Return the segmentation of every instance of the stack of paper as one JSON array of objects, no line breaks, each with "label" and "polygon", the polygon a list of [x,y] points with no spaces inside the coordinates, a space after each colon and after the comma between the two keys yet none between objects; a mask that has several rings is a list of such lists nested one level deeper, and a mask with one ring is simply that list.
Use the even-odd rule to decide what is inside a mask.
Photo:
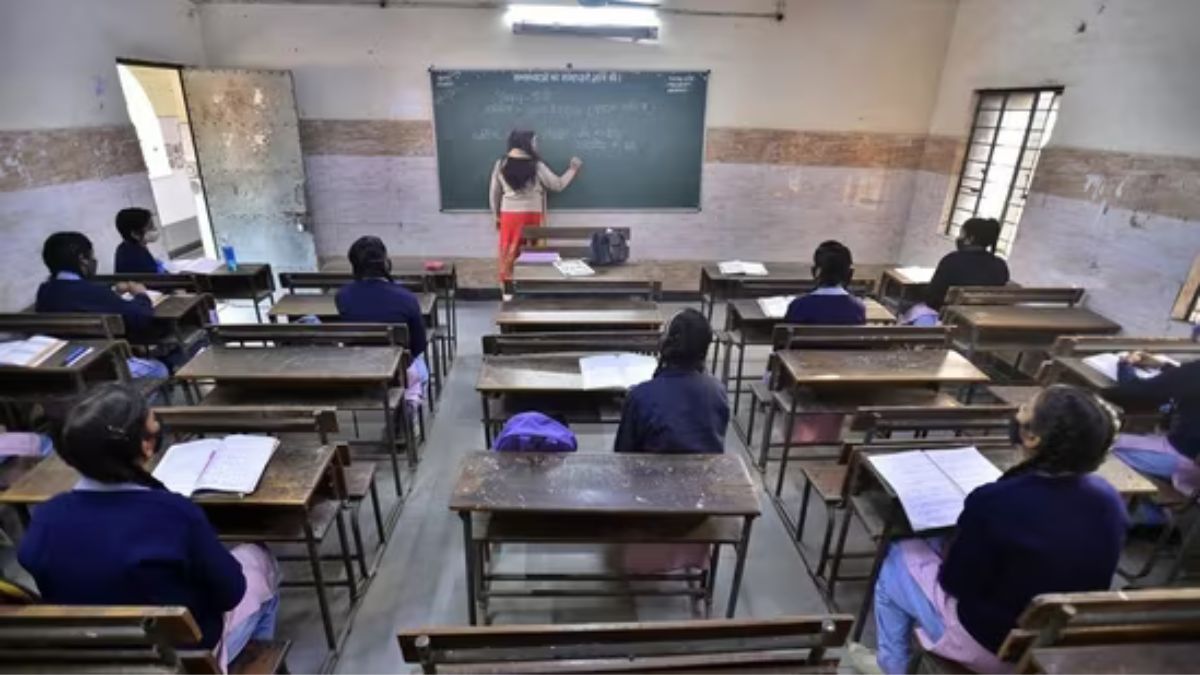
[{"label": "stack of paper", "polygon": [[[157,307],[166,297],[164,293],[148,289],[147,288],[146,293],[153,306]],[[122,298],[126,300],[132,300],[134,296],[130,293],[123,293]]]},{"label": "stack of paper", "polygon": [[254,492],[268,463],[280,443],[277,438],[263,436],[231,435],[221,439],[205,439],[173,445],[168,448],[152,475],[165,485],[168,490],[189,497],[197,491],[217,491],[246,495]]},{"label": "stack of paper", "polygon": [[931,282],[935,271],[933,267],[901,267],[896,269],[897,273],[915,284],[927,284]]},{"label": "stack of paper", "polygon": [[198,258],[196,259],[178,260],[168,261],[165,265],[170,272],[177,273],[209,274],[221,268],[224,264],[219,260],[204,258]]},{"label": "stack of paper", "polygon": [[[1128,352],[1120,353],[1106,353],[1098,354],[1084,358],[1082,362],[1115,382],[1118,378],[1119,361],[1127,356]],[[1160,374],[1161,370],[1156,368],[1149,368],[1135,367],[1134,372],[1140,379],[1147,379],[1155,377]],[[1168,357],[1158,356],[1157,358],[1177,367],[1180,363]]]},{"label": "stack of paper", "polygon": [[954,526],[960,516],[966,496],[979,486],[994,482],[1002,473],[973,446],[960,449],[904,452],[869,456],[869,461],[897,495],[913,530],[917,532]]},{"label": "stack of paper", "polygon": [[42,335],[36,335],[26,339],[0,343],[0,364],[28,367],[35,367],[42,364],[60,349],[67,345],[66,341]]},{"label": "stack of paper", "polygon": [[569,277],[577,277],[594,275],[594,271],[584,260],[575,259],[571,260],[561,260],[553,263],[554,267],[564,276]]},{"label": "stack of paper", "polygon": [[627,353],[583,357],[579,359],[584,389],[590,390],[611,389],[627,389],[651,379],[658,365],[657,359],[651,356]]},{"label": "stack of paper", "polygon": [[756,299],[758,304],[766,317],[776,319],[782,319],[786,314],[789,306],[796,296],[775,296]]},{"label": "stack of paper", "polygon": [[521,253],[514,263],[519,264],[551,264],[561,261],[560,253],[553,251],[526,251]]},{"label": "stack of paper", "polygon": [[768,276],[768,271],[764,264],[757,262],[750,262],[737,260],[729,261],[719,262],[718,267],[721,274],[726,275]]}]

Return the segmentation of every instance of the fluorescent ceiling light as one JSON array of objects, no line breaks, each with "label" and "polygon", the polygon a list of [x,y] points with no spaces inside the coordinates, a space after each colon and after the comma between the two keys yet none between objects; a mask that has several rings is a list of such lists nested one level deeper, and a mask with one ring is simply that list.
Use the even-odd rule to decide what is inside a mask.
[{"label": "fluorescent ceiling light", "polygon": [[611,6],[589,7],[558,5],[510,4],[504,18],[506,23],[511,26],[520,24],[550,26],[590,27],[622,27],[659,28],[661,23],[656,11],[652,8],[622,7]]}]

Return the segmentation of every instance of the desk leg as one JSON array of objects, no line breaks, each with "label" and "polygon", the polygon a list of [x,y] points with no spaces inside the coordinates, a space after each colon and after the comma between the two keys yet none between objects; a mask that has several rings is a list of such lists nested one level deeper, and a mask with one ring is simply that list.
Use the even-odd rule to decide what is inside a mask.
[{"label": "desk leg", "polygon": [[[385,429],[384,440],[389,457],[391,462],[397,497],[402,495],[398,454],[396,446],[396,439],[395,421],[390,404],[388,387],[385,383],[382,387],[382,403]],[[413,452],[411,441],[409,439],[408,452]]]},{"label": "desk leg", "polygon": [[483,418],[483,428],[485,440],[485,448],[491,449],[492,445],[491,430],[492,419],[491,421],[490,408],[489,396],[482,393],[481,398]]},{"label": "desk leg", "polygon": [[261,310],[259,304],[259,298],[256,291],[251,293],[251,301],[254,307],[255,314],[256,318],[256,322],[262,324],[262,319]]},{"label": "desk leg", "polygon": [[742,338],[739,342],[737,371],[736,378],[734,385],[735,387],[733,413],[735,417],[739,409],[740,397],[744,375],[744,368],[746,345],[744,331]]},{"label": "desk leg", "polygon": [[[894,513],[889,515],[878,545],[862,603],[857,613],[852,633],[852,640],[860,641],[865,628],[865,622],[871,613],[876,585],[884,559],[888,552],[892,539],[893,522],[895,517]],[[847,513],[847,518],[851,514]]]},{"label": "desk leg", "polygon": [[726,613],[726,618],[734,618],[737,602],[744,573],[753,521],[753,517],[745,517],[741,535],[741,539],[737,546],[737,558],[731,583],[731,588]]},{"label": "desk leg", "polygon": [[328,646],[330,650],[336,650],[337,643],[328,601],[327,592],[321,567],[321,561],[317,543],[306,511],[304,517],[304,522],[305,543],[316,589],[318,603]]},{"label": "desk leg", "polygon": [[345,508],[339,506],[335,519],[335,524],[337,531],[341,552],[341,556],[347,576],[348,586],[352,604],[357,601],[358,593],[357,581],[355,581],[353,563],[351,555],[351,550],[347,536],[346,525],[344,516],[346,512]]},{"label": "desk leg", "polygon": [[705,612],[705,618],[711,617],[714,595],[716,584],[718,565],[720,558],[721,544],[713,544],[711,550],[709,568],[706,576]]},{"label": "desk leg", "polygon": [[460,511],[459,515],[462,522],[464,554],[468,605],[468,616],[470,625],[477,625],[476,587],[475,583],[476,577],[476,571],[475,550],[472,531],[472,513],[468,511]]}]

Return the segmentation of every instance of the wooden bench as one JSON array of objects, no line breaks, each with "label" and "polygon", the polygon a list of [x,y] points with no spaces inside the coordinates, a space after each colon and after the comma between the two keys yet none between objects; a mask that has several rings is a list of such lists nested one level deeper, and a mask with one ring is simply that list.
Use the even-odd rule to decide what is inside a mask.
[{"label": "wooden bench", "polygon": [[203,276],[191,274],[145,274],[126,273],[118,274],[95,275],[88,280],[110,286],[120,283],[138,283],[151,290],[169,294],[179,292],[196,294],[207,292],[208,288]]},{"label": "wooden bench", "polygon": [[1051,355],[1056,356],[1086,356],[1103,353],[1141,351],[1158,354],[1185,354],[1200,355],[1200,342],[1181,338],[1146,338],[1122,336],[1063,336],[1058,339],[1051,348]]},{"label": "wooden bench", "polygon": [[836,672],[836,661],[828,656],[827,651],[844,645],[852,620],[844,615],[786,617],[761,620],[742,619],[598,624],[465,627],[424,627],[399,634],[401,652],[408,663],[420,663],[424,673],[549,673],[646,672]]},{"label": "wooden bench", "polygon": [[89,313],[46,313],[24,312],[0,314],[0,333],[31,334],[44,334],[63,339],[95,339],[114,340],[121,339],[125,332],[124,323],[121,316]]},{"label": "wooden bench", "polygon": [[617,331],[607,332],[490,334],[481,337],[483,355],[502,355],[592,351],[604,353],[615,352],[627,352],[647,354],[658,354],[662,334],[652,331]]},{"label": "wooden bench", "polygon": [[[1189,645],[1192,649],[1191,673],[1195,671],[1200,655],[1200,588],[1172,588],[1124,591],[1042,595],[1034,599],[1019,619],[1017,627],[1010,632],[997,654],[1003,659],[1017,664],[1018,672],[1039,672],[1039,652],[1051,648],[1078,648],[1108,646],[1125,646],[1130,654],[1140,652],[1153,659],[1153,644]],[[1122,662],[1110,662],[1105,669],[1086,672],[1143,672],[1122,669]],[[1156,667],[1150,667],[1146,672],[1170,672]]]},{"label": "wooden bench", "polygon": [[1078,304],[1084,297],[1085,289],[1076,287],[1024,287],[1002,286],[956,286],[948,289],[943,306],[960,305],[1000,305],[1033,304],[1060,305],[1072,307]]},{"label": "wooden bench", "polygon": [[626,298],[644,300],[658,300],[661,295],[661,281],[651,280],[638,281],[634,280],[621,280],[591,279],[585,282],[566,278],[558,280],[514,280],[506,282],[506,291],[516,298]]},{"label": "wooden bench", "polygon": [[[97,606],[35,605],[0,607],[0,671],[13,672],[103,673],[108,672],[141,673],[221,673],[220,665],[213,653],[192,647],[201,640],[201,632],[188,610],[182,607]],[[251,642],[230,665],[229,673],[287,673],[285,659],[291,642]]]},{"label": "wooden bench", "polygon": [[291,323],[287,324],[225,324],[213,327],[211,331],[212,342],[219,345],[248,347],[270,343],[277,345],[324,345],[329,346],[348,345],[371,346],[408,346],[408,329],[406,324],[370,324],[348,323],[308,324]]},{"label": "wooden bench", "polygon": [[627,227],[528,227],[523,230],[521,237],[522,250],[536,252],[557,252],[562,259],[588,259],[591,255],[591,241],[594,234],[612,230],[623,235],[627,241],[632,241],[631,228]]},{"label": "wooden bench", "polygon": [[[290,293],[295,293],[299,291],[310,291],[327,292],[339,289],[353,282],[355,278],[352,273],[344,272],[300,272],[298,273],[279,273],[280,285]],[[415,292],[433,292],[433,278],[423,275],[394,275],[392,280]]]},{"label": "wooden bench", "polygon": [[[808,294],[817,288],[817,280],[776,279],[762,278],[749,278],[736,281],[733,292],[735,298],[754,298],[786,295],[784,296]],[[877,280],[873,279],[858,278],[851,281],[847,288],[850,293],[856,296],[866,296],[874,293],[877,286]]]}]

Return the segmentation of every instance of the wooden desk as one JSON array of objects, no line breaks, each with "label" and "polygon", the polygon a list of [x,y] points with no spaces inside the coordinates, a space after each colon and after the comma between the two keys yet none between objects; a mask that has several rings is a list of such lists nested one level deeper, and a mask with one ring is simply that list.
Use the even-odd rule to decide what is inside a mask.
[{"label": "wooden desk", "polygon": [[559,299],[547,298],[543,299],[520,299],[503,302],[495,320],[502,333],[528,332],[597,331],[628,330],[660,330],[663,322],[662,315],[656,302],[618,298],[593,298]]},{"label": "wooden desk", "polygon": [[[424,267],[425,261],[417,258],[396,256],[391,256],[393,278],[419,278],[428,280],[441,299],[441,305],[445,314],[445,322],[450,334],[450,343],[452,352],[457,339],[457,316],[456,307],[458,286],[456,265],[450,261],[445,261],[443,267],[437,270],[429,270]],[[321,266],[321,272],[335,272],[348,273],[352,271],[348,259],[339,258]]]},{"label": "wooden desk", "polygon": [[154,308],[154,319],[156,324],[169,334],[174,344],[186,352],[206,336],[205,329],[211,322],[215,306],[212,301],[212,296],[205,294],[176,294],[165,296]]},{"label": "wooden desk", "polygon": [[[878,292],[879,299],[884,303],[894,308],[899,308],[909,302],[923,301],[927,293],[930,281],[935,268],[931,267],[891,267],[884,270],[881,277]],[[919,270],[923,273],[915,277],[907,272]]]},{"label": "wooden desk", "polygon": [[[239,348],[213,346],[198,354],[175,375],[179,380],[193,382],[207,381],[222,385],[235,385],[240,388],[266,390],[270,393],[282,389],[297,395],[302,405],[305,390],[316,391],[330,390],[373,391],[384,416],[385,446],[391,462],[397,493],[401,488],[394,414],[405,411],[393,409],[390,393],[391,384],[399,377],[405,349],[398,347],[336,347],[314,346],[305,347]],[[406,448],[411,465],[416,463],[415,440],[410,432],[410,425],[405,423]]]},{"label": "wooden desk", "polygon": [[1031,650],[1028,668],[1019,672],[1042,673],[1049,675],[1063,675],[1079,673],[1146,673],[1173,674],[1195,673],[1200,662],[1200,642],[1135,642],[1124,644],[1090,645],[1063,647],[1036,647]]},{"label": "wooden desk", "polygon": [[1122,330],[1120,325],[1086,308],[1025,305],[988,306],[951,306],[944,309],[945,323],[955,325],[954,343],[965,351],[972,359],[977,351],[1017,351],[1049,349],[1060,335],[1112,335]]},{"label": "wooden desk", "polygon": [[[327,583],[322,573],[319,547],[321,538],[311,525],[314,511],[323,510],[336,518],[336,525],[342,537],[342,558],[348,574],[347,580],[353,585],[353,572],[345,539],[340,504],[322,495],[322,490],[330,481],[331,466],[335,453],[334,447],[295,447],[284,445],[276,450],[266,468],[256,490],[250,494],[197,493],[191,500],[203,508],[222,539],[231,542],[262,541],[281,541],[280,523],[286,523],[284,529],[297,531],[295,538],[305,544],[329,648],[334,649],[337,643],[329,605]],[[14,505],[27,521],[29,508],[43,503],[64,492],[70,491],[81,476],[56,454],[43,460],[6,491],[0,493],[0,504]]]},{"label": "wooden desk", "polygon": [[[731,455],[667,455],[556,453],[499,453],[483,452],[470,455],[464,460],[448,506],[459,514],[463,526],[470,623],[476,623],[477,599],[486,602],[489,585],[483,582],[487,564],[481,553],[489,540],[479,541],[473,532],[473,513],[523,517],[516,521],[534,529],[528,531],[527,541],[559,541],[558,533],[574,529],[571,541],[587,540],[584,524],[595,525],[597,516],[607,524],[610,537],[591,539],[596,543],[625,542],[619,531],[625,528],[652,527],[654,523],[683,526],[689,531],[699,522],[722,517],[742,518],[741,530],[736,545],[737,557],[726,614],[733,617],[746,559],[752,523],[761,514],[755,489],[741,459]],[[670,543],[669,534],[660,531],[659,542]]]},{"label": "wooden desk", "polygon": [[269,264],[253,263],[239,263],[237,271],[231,271],[223,266],[207,274],[197,275],[204,280],[206,290],[217,299],[226,300],[248,299],[252,302],[258,322],[262,321],[260,306],[262,300],[271,298],[275,288],[275,279]]},{"label": "wooden desk", "polygon": [[[715,306],[719,301],[733,299],[733,292],[739,282],[749,279],[759,279],[773,281],[809,281],[813,279],[811,263],[791,263],[769,262],[763,263],[769,274],[764,277],[749,277],[745,275],[726,275],[721,272],[717,262],[702,265],[700,283],[701,309],[711,322]],[[877,283],[884,271],[893,267],[885,264],[866,263],[854,265],[854,279],[871,279]]]},{"label": "wooden desk", "polygon": [[[337,320],[340,316],[336,304],[336,294],[290,293],[281,297],[267,312],[269,320],[274,322],[281,318],[285,320],[311,315],[323,320]],[[437,306],[438,296],[434,293],[417,293],[421,313],[427,327],[434,327],[438,326]]]},{"label": "wooden desk", "polygon": [[586,284],[596,282],[649,282],[657,279],[652,267],[645,263],[628,262],[620,265],[593,267],[595,274],[589,276],[571,277],[564,276],[552,265],[547,264],[529,265],[515,265],[513,273],[513,282],[531,281],[546,281],[567,282],[577,284]]},{"label": "wooden desk", "polygon": [[[727,306],[725,330],[730,341],[727,346],[722,371],[722,381],[727,386],[732,378],[734,382],[733,415],[736,419],[740,406],[740,395],[743,389],[745,357],[746,347],[754,345],[771,345],[774,328],[784,323],[784,319],[766,316],[756,298],[744,298],[729,301]],[[880,303],[872,298],[862,298],[865,304],[868,324],[881,325],[895,324],[896,316]],[[731,364],[733,350],[737,351],[736,375],[731,378]]]},{"label": "wooden desk", "polygon": [[[882,501],[869,497],[852,497],[856,504],[873,504],[872,511],[877,512],[883,519],[882,528],[864,598],[857,617],[852,639],[860,638],[872,605],[875,586],[885,554],[895,540],[929,535],[953,530],[953,527],[934,530],[915,531],[909,524],[897,495],[873,464],[864,458],[859,465],[865,472],[870,484],[877,485],[882,495]],[[1111,455],[1094,474],[1110,483],[1117,492],[1127,499],[1157,494],[1157,488],[1145,478]],[[982,451],[983,456],[1003,472],[1022,461],[1022,450],[1014,449]],[[969,439],[965,439],[964,447],[969,446]]]},{"label": "wooden desk", "polygon": [[872,350],[785,350],[777,353],[791,381],[800,386],[825,388],[895,386],[916,386],[950,384],[970,384],[988,381],[988,377],[958,352],[950,350],[893,351]]},{"label": "wooden desk", "polygon": [[[130,354],[127,344],[122,341],[92,340],[69,340],[67,345],[60,349],[39,365],[33,368],[5,365],[0,365],[0,400],[19,402],[43,402],[54,399],[65,399],[81,394],[93,384],[112,381],[127,382],[130,378],[126,360]],[[79,347],[88,348],[92,351],[70,366],[65,365],[65,361],[72,351]]]}]

